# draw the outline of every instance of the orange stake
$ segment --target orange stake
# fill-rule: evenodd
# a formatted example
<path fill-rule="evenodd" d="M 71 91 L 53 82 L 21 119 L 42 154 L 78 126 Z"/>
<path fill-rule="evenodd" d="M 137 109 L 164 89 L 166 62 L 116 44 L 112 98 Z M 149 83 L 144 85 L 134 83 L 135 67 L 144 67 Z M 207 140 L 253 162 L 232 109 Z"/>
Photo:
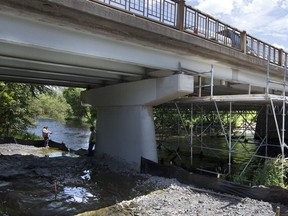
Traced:
<path fill-rule="evenodd" d="M 57 182 L 58 181 L 54 180 L 54 190 L 56 194 L 57 192 Z"/>

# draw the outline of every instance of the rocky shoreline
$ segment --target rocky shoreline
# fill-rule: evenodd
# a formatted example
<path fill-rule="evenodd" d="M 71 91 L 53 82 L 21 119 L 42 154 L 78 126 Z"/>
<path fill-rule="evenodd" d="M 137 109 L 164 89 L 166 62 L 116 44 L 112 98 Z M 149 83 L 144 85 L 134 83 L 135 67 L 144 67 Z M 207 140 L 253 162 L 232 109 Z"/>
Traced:
<path fill-rule="evenodd" d="M 174 183 L 164 189 L 153 192 L 147 195 L 141 196 L 128 201 L 124 201 L 111 207 L 102 209 L 95 211 L 96 215 L 146 215 L 180 215 L 184 216 L 189 215 L 232 215 L 230 216 L 239 215 L 252 216 L 256 215 L 269 216 L 276 215 L 276 207 L 269 203 L 254 200 L 247 198 L 242 199 L 235 197 L 235 198 L 218 195 L 208 192 L 200 192 L 186 185 Z M 87 214 L 79 214 L 83 216 Z"/>
<path fill-rule="evenodd" d="M 46 155 L 51 150 L 16 144 L 0 144 L 0 215 L 51 215 L 148 215 L 248 215 L 258 215 L 265 216 L 276 215 L 277 207 L 280 207 L 281 215 L 288 215 L 287 206 L 245 198 L 222 194 L 180 183 L 175 179 L 159 177 L 139 173 L 127 164 L 108 158 L 91 158 L 86 156 L 76 157 L 50 157 Z M 81 188 L 80 195 L 74 191 L 67 193 L 67 189 Z M 81 202 L 77 202 L 77 196 L 81 198 Z M 27 209 L 24 213 L 23 208 Z"/>

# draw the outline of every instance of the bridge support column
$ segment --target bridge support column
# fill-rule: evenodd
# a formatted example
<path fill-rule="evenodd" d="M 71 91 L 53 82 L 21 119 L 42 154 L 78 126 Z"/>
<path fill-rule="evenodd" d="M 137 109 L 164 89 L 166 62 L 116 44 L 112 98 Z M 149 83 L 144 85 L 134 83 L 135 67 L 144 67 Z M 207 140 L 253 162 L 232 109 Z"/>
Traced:
<path fill-rule="evenodd" d="M 127 160 L 130 162 L 134 162 L 139 163 L 141 156 L 156 162 L 158 161 L 157 157 L 155 135 L 152 106 L 123 106 L 119 107 L 102 107 L 98 108 L 97 129 L 98 136 L 97 139 L 97 153 L 104 153 Z"/>
<path fill-rule="evenodd" d="M 90 104 L 97 108 L 97 134 L 96 155 L 101 155 L 106 154 L 121 159 L 125 160 L 138 166 L 140 163 L 141 156 L 156 162 L 158 161 L 156 145 L 155 132 L 153 114 L 153 106 L 163 103 L 188 94 L 193 93 L 194 80 L 193 76 L 178 74 L 166 78 L 150 79 L 139 81 L 126 83 L 89 90 L 82 92 L 82 102 Z"/>

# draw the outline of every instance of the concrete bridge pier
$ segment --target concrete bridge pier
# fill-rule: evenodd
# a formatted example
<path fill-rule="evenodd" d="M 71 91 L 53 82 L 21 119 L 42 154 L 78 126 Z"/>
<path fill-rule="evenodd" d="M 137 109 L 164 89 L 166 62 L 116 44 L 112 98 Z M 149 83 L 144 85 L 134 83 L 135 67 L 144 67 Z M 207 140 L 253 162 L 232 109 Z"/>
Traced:
<path fill-rule="evenodd" d="M 121 106 L 119 107 L 102 107 L 98 108 L 97 129 L 98 134 L 97 141 L 97 153 L 104 153 L 127 160 L 130 162 L 134 162 L 138 163 L 140 157 L 142 156 L 156 162 L 158 161 L 157 157 L 155 135 L 152 106 Z"/>
<path fill-rule="evenodd" d="M 125 83 L 84 91 L 81 96 L 83 103 L 90 104 L 97 108 L 97 134 L 96 155 L 101 155 L 106 154 L 124 160 L 137 166 L 140 165 L 141 156 L 153 161 L 158 162 L 153 114 L 153 106 L 163 103 L 188 94 L 193 93 L 194 85 L 194 77 L 182 74 L 178 74 L 167 77 L 155 79 L 150 79 L 133 82 Z"/>

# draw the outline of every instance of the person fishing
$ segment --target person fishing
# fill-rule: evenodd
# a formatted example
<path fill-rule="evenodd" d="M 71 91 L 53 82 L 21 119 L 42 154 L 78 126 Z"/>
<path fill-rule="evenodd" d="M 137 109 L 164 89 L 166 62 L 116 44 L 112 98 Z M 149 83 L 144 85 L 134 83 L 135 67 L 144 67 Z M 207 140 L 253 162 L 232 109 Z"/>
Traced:
<path fill-rule="evenodd" d="M 93 147 L 95 146 L 96 142 L 96 133 L 95 128 L 96 127 L 92 126 L 91 125 L 90 130 L 91 133 L 89 139 L 88 155 L 89 156 L 93 156 Z"/>
<path fill-rule="evenodd" d="M 49 135 L 53 133 L 52 132 L 48 130 L 48 126 L 44 126 L 42 130 L 42 136 L 44 140 L 44 145 L 45 147 L 49 147 Z"/>

